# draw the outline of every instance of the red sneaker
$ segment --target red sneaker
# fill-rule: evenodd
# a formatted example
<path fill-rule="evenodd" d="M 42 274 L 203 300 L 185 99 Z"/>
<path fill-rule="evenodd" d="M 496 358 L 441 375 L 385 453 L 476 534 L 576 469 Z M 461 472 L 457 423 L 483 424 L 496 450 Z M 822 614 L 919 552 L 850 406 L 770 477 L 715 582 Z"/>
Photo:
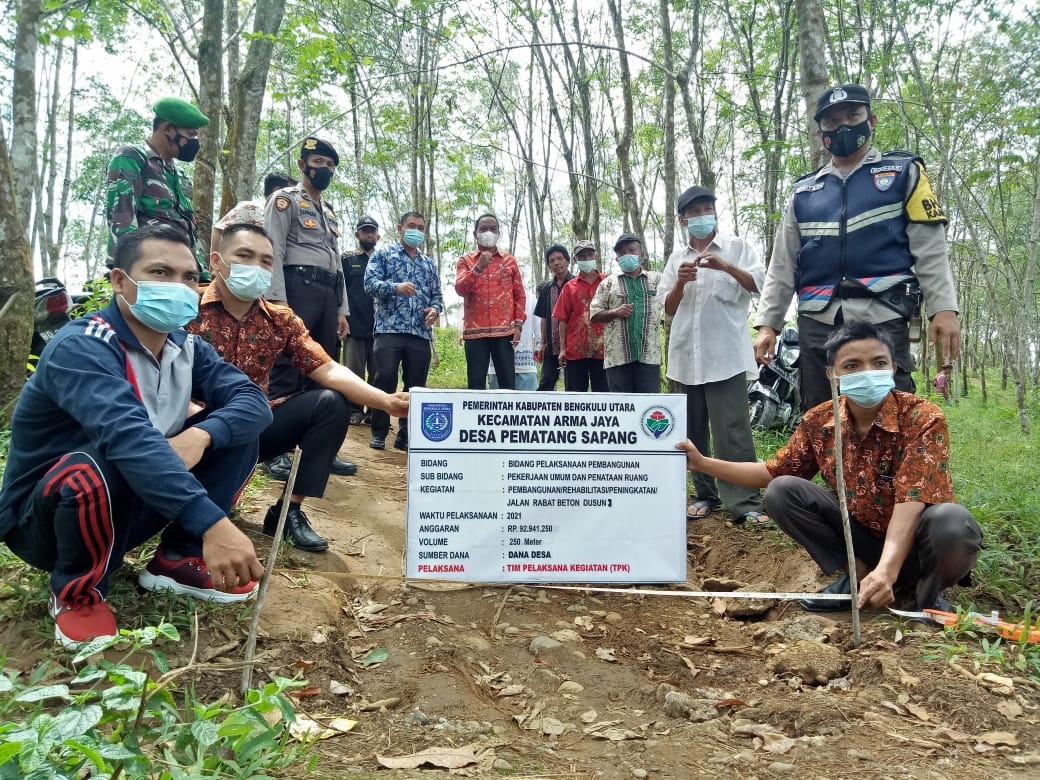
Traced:
<path fill-rule="evenodd" d="M 162 548 L 159 548 L 145 570 L 139 575 L 138 582 L 145 590 L 170 590 L 180 595 L 191 596 L 198 599 L 223 603 L 240 602 L 248 599 L 254 595 L 258 587 L 258 583 L 252 581 L 242 586 L 237 586 L 229 591 L 218 590 L 213 585 L 212 577 L 203 557 L 185 557 L 174 561 L 164 556 Z"/>
<path fill-rule="evenodd" d="M 55 594 L 51 593 L 49 607 L 50 615 L 55 619 L 55 638 L 65 649 L 76 650 L 82 644 L 91 640 L 101 638 L 107 639 L 116 636 L 118 632 L 115 616 L 108 604 L 103 600 L 95 603 L 79 605 L 61 602 Z"/>

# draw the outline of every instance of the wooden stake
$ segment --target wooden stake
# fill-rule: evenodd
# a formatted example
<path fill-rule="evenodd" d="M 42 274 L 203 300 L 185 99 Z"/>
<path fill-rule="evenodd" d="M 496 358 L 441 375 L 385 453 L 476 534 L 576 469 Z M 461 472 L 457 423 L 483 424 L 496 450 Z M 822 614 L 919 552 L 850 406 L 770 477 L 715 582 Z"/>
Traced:
<path fill-rule="evenodd" d="M 834 444 L 836 468 L 836 489 L 842 523 L 847 556 L 847 563 L 850 585 L 852 623 L 855 647 L 859 649 L 861 642 L 860 619 L 858 604 L 858 584 L 850 521 L 847 504 L 845 480 L 843 470 L 843 451 L 841 417 L 838 388 L 838 380 L 831 366 L 830 383 L 834 422 Z"/>
<path fill-rule="evenodd" d="M 266 563 L 265 570 L 259 585 L 253 617 L 246 645 L 242 677 L 241 692 L 244 697 L 250 688 L 253 668 L 252 661 L 254 657 L 262 605 L 275 566 L 278 550 L 282 541 L 290 500 L 292 496 L 300 461 L 300 448 L 296 447 L 293 454 L 293 462 L 282 498 L 282 503 L 271 549 Z"/>

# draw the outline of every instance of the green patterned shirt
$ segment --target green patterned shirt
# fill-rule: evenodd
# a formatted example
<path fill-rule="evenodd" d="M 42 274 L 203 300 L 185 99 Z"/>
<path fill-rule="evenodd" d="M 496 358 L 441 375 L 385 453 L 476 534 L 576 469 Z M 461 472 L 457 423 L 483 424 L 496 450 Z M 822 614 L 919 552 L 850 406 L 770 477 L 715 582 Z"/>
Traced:
<path fill-rule="evenodd" d="M 110 259 L 114 257 L 115 244 L 120 236 L 146 224 L 169 224 L 187 233 L 192 243 L 193 251 L 198 252 L 198 235 L 192 203 L 192 181 L 172 163 L 164 160 L 146 140 L 144 147 L 127 146 L 121 149 L 109 163 L 107 178 L 106 217 L 109 228 L 108 250 Z"/>

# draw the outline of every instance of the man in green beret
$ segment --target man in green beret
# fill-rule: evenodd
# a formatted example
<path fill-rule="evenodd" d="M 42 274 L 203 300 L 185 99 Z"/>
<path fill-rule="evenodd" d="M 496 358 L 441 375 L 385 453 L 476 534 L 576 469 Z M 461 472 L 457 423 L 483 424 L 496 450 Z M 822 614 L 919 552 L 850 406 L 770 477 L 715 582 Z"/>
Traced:
<path fill-rule="evenodd" d="M 209 119 L 193 105 L 177 98 L 169 97 L 159 100 L 154 106 L 153 130 L 142 146 L 128 146 L 121 148 L 109 163 L 107 177 L 106 217 L 109 227 L 109 265 L 119 236 L 148 224 L 169 224 L 186 233 L 197 256 L 199 250 L 198 233 L 192 203 L 192 186 L 190 178 L 174 165 L 174 160 L 193 162 L 199 150 L 199 129 L 208 125 Z"/>

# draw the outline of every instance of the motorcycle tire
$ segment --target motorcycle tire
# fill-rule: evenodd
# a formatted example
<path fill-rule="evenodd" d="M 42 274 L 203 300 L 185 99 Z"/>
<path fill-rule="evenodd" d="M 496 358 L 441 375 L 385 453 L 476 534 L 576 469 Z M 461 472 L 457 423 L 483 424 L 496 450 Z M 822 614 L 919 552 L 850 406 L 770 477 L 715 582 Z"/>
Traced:
<path fill-rule="evenodd" d="M 778 405 L 770 399 L 756 398 L 750 403 L 749 412 L 750 424 L 753 430 L 765 431 L 771 428 L 774 422 L 778 409 Z"/>

